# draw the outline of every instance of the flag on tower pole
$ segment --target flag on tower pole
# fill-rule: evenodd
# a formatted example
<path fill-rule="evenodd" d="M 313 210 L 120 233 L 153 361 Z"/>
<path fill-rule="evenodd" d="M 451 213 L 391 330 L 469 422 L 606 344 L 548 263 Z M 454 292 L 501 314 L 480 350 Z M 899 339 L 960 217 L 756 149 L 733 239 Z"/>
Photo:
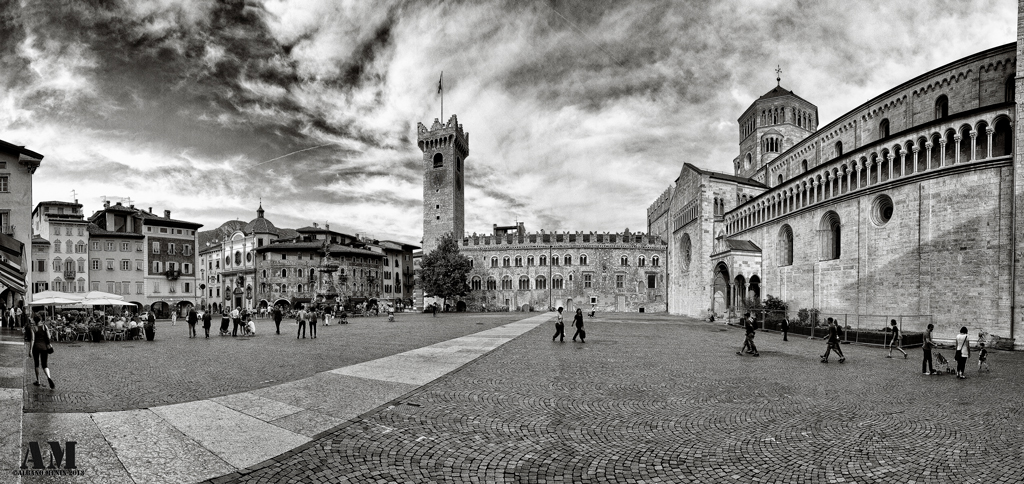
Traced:
<path fill-rule="evenodd" d="M 442 123 L 444 122 L 443 117 L 443 71 L 441 71 L 441 74 L 439 80 L 438 87 L 438 91 L 437 91 L 441 96 L 441 114 L 440 119 Z"/>

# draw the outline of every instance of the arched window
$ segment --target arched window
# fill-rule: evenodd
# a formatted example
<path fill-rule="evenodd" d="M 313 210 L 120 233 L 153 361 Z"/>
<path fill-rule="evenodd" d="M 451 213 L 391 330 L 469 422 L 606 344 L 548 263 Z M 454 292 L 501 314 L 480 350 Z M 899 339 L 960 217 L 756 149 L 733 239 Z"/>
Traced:
<path fill-rule="evenodd" d="M 521 256 L 516 256 L 515 259 L 515 266 L 518 267 L 522 267 L 522 264 L 523 260 Z"/>
<path fill-rule="evenodd" d="M 572 264 L 572 257 L 570 254 L 566 254 L 563 258 L 563 262 L 565 266 L 571 266 Z"/>
<path fill-rule="evenodd" d="M 793 257 L 794 249 L 793 244 L 794 240 L 792 228 L 788 224 L 784 224 L 779 231 L 778 242 L 778 266 L 788 266 L 793 264 Z"/>
<path fill-rule="evenodd" d="M 443 155 L 440 153 L 436 153 L 433 157 L 433 167 L 435 168 L 442 167 L 443 165 Z"/>
<path fill-rule="evenodd" d="M 842 156 L 843 152 L 843 146 L 841 141 L 837 141 L 835 145 L 835 149 L 836 157 Z"/>
<path fill-rule="evenodd" d="M 303 276 L 303 270 L 301 269 L 297 269 L 297 277 L 302 278 Z"/>
<path fill-rule="evenodd" d="M 936 99 L 934 112 L 935 116 L 935 119 L 941 119 L 947 117 L 949 113 L 948 100 L 947 95 L 941 95 Z"/>
<path fill-rule="evenodd" d="M 476 276 L 474 276 L 471 281 L 471 289 L 477 291 L 481 290 L 482 286 L 482 281 L 480 277 Z"/>
<path fill-rule="evenodd" d="M 779 174 L 777 178 L 777 186 L 780 185 L 782 185 L 784 180 L 782 174 Z"/>
<path fill-rule="evenodd" d="M 641 255 L 638 258 L 638 267 L 645 267 L 646 265 L 646 260 L 645 256 Z"/>
<path fill-rule="evenodd" d="M 510 267 L 510 257 L 508 256 L 504 256 L 502 260 L 502 266 L 505 267 Z"/>
<path fill-rule="evenodd" d="M 487 281 L 487 290 L 496 290 L 497 286 L 497 283 L 495 278 L 491 277 L 489 277 Z"/>
<path fill-rule="evenodd" d="M 806 172 L 808 169 L 808 161 L 805 159 L 801 161 L 801 170 L 802 172 Z"/>
<path fill-rule="evenodd" d="M 683 234 L 679 246 L 679 256 L 682 263 L 682 266 L 685 270 L 690 265 L 691 259 L 691 242 L 689 234 Z"/>
<path fill-rule="evenodd" d="M 829 211 L 822 217 L 819 229 L 821 248 L 821 260 L 830 260 L 839 259 L 841 255 L 841 226 L 840 219 L 837 213 L 833 211 Z"/>
<path fill-rule="evenodd" d="M 1005 102 L 1015 102 L 1015 93 L 1014 78 L 1013 76 L 1009 76 L 1006 81 L 1005 86 Z"/>
<path fill-rule="evenodd" d="M 563 284 L 563 279 L 561 275 L 560 275 L 555 274 L 552 278 L 551 285 L 553 290 L 554 289 L 563 289 L 564 285 Z"/>
<path fill-rule="evenodd" d="M 491 258 L 491 267 L 498 267 L 498 258 L 495 256 Z"/>
<path fill-rule="evenodd" d="M 744 164 L 744 168 L 748 170 L 751 166 L 752 162 L 752 157 L 750 153 L 747 153 L 745 157 Z"/>
<path fill-rule="evenodd" d="M 879 139 L 887 138 L 890 134 L 890 124 L 887 118 L 881 121 L 879 125 Z"/>
<path fill-rule="evenodd" d="M 999 119 L 995 122 L 992 143 L 992 148 L 993 156 L 1004 156 L 1009 155 L 1013 152 L 1012 145 L 1013 138 L 1009 120 L 1004 117 Z"/>
<path fill-rule="evenodd" d="M 281 276 L 282 278 L 286 278 L 287 276 L 287 269 L 282 269 L 281 272 Z"/>
<path fill-rule="evenodd" d="M 627 266 L 628 264 L 628 257 L 625 255 L 624 255 L 620 257 L 620 265 L 623 266 Z"/>
<path fill-rule="evenodd" d="M 518 285 L 519 290 L 529 290 L 529 279 L 528 277 L 524 275 L 525 276 L 520 276 L 519 280 Z"/>
<path fill-rule="evenodd" d="M 547 289 L 547 282 L 545 277 L 543 276 L 538 276 L 535 280 L 535 289 L 541 290 L 546 289 Z"/>
<path fill-rule="evenodd" d="M 513 285 L 511 277 L 507 275 L 503 277 L 502 282 L 502 289 L 505 290 L 509 290 L 513 289 Z"/>
<path fill-rule="evenodd" d="M 527 256 L 527 266 L 532 266 L 536 263 L 535 262 L 534 256 L 530 255 L 531 256 Z"/>
<path fill-rule="evenodd" d="M 546 266 L 547 264 L 547 258 L 545 255 L 541 255 L 540 257 L 539 255 L 539 265 L 542 266 Z"/>
<path fill-rule="evenodd" d="M 554 266 L 558 266 L 560 263 L 560 259 L 558 255 L 552 255 L 551 260 L 551 265 Z"/>
<path fill-rule="evenodd" d="M 585 254 L 581 254 L 579 258 L 579 264 L 584 266 L 588 265 L 588 256 Z"/>

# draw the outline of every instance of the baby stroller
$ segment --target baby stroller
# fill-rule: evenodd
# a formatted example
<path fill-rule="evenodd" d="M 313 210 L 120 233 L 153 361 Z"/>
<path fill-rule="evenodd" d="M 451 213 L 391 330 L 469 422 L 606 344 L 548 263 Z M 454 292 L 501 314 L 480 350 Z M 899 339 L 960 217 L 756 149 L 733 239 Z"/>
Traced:
<path fill-rule="evenodd" d="M 949 362 L 941 353 L 935 352 L 935 364 L 936 368 L 945 371 L 940 371 L 940 373 L 945 372 L 943 373 L 951 374 L 955 373 L 955 370 L 949 367 Z"/>
<path fill-rule="evenodd" d="M 229 328 L 230 318 L 225 316 L 221 318 L 220 335 L 222 336 L 226 336 L 230 335 Z"/>

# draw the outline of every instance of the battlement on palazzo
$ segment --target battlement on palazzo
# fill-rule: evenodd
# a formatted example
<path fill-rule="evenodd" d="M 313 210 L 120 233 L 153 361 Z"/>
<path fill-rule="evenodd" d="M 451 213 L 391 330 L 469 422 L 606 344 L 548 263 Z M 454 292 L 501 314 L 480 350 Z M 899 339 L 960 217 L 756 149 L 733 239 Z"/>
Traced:
<path fill-rule="evenodd" d="M 549 233 L 544 231 L 533 233 L 494 235 L 474 234 L 463 238 L 461 245 L 465 247 L 488 245 L 528 245 L 542 246 L 556 245 L 599 244 L 618 245 L 627 244 L 654 245 L 666 246 L 666 242 L 659 236 L 649 235 L 642 233 L 631 233 L 628 229 L 621 233 L 576 232 L 553 232 Z"/>
<path fill-rule="evenodd" d="M 418 145 L 421 150 L 429 149 L 431 144 L 446 143 L 453 143 L 457 141 L 462 145 L 468 148 L 469 137 L 469 133 L 463 130 L 463 126 L 458 123 L 457 116 L 453 114 L 446 123 L 442 124 L 436 117 L 429 129 L 423 123 L 417 122 L 417 131 Z"/>
<path fill-rule="evenodd" d="M 672 187 L 670 186 L 647 208 L 648 217 L 656 217 L 661 214 L 666 213 L 669 209 L 672 192 Z"/>

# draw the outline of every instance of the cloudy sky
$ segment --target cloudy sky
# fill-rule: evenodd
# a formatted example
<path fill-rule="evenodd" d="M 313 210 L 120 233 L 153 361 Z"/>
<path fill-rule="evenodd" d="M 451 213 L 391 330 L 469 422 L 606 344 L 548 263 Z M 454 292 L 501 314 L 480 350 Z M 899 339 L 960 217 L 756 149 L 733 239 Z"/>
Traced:
<path fill-rule="evenodd" d="M 0 139 L 25 146 L 46 156 L 35 177 L 34 200 L 71 200 L 73 189 L 89 214 L 107 199 L 129 198 L 137 205 L 215 227 L 230 219 L 250 220 L 260 200 L 275 225 L 296 228 L 318 220 L 347 231 L 419 243 L 422 226 L 422 157 L 415 145 L 415 125 L 441 116 L 436 82 L 444 70 L 444 117 L 454 114 L 471 134 L 467 169 L 466 231 L 486 232 L 495 223 L 525 222 L 528 230 L 645 231 L 646 207 L 675 179 L 683 162 L 727 172 L 737 152 L 737 118 L 752 101 L 775 85 L 775 65 L 782 65 L 782 85 L 818 105 L 822 125 L 894 85 L 963 56 L 1016 40 L 1015 0 L 959 1 L 823 1 L 528 1 L 148 0 L 0 0 Z"/>

